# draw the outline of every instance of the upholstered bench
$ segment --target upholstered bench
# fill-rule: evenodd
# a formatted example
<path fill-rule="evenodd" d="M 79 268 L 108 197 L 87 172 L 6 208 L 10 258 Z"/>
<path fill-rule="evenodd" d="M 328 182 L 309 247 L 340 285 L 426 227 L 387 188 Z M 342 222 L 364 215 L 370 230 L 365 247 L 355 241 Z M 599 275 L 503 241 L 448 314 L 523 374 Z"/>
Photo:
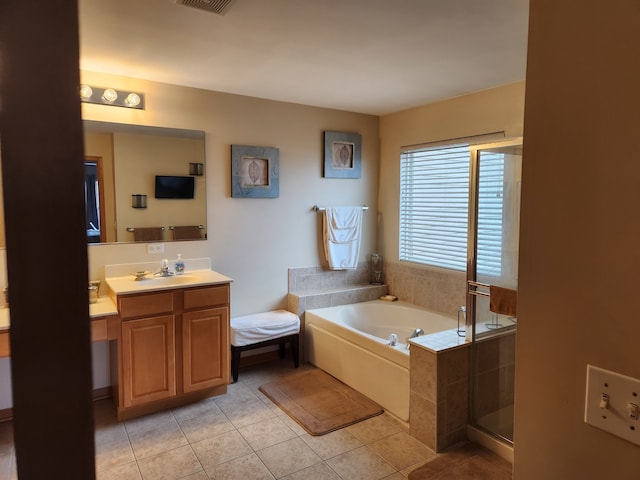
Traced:
<path fill-rule="evenodd" d="M 241 352 L 248 350 L 274 345 L 279 345 L 280 357 L 284 357 L 286 343 L 289 342 L 291 346 L 295 368 L 299 367 L 299 344 L 300 318 L 295 314 L 282 309 L 232 318 L 230 322 L 231 364 L 233 382 L 237 381 L 238 377 Z"/>

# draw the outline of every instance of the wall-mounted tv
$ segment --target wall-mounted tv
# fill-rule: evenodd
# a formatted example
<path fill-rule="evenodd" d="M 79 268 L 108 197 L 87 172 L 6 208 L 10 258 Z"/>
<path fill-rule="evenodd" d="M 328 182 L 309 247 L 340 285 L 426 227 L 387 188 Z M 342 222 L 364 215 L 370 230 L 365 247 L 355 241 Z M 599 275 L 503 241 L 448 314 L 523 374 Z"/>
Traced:
<path fill-rule="evenodd" d="M 194 199 L 194 177 L 190 176 L 161 176 L 159 175 L 155 177 L 155 198 L 160 199 Z"/>

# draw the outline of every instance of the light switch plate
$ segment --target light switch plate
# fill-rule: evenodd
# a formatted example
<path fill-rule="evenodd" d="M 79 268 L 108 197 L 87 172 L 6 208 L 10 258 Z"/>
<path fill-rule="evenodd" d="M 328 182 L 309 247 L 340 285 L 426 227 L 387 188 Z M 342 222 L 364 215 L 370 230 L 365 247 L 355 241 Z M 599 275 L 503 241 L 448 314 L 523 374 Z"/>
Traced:
<path fill-rule="evenodd" d="M 584 421 L 589 424 L 640 446 L 640 422 L 637 417 L 633 418 L 633 411 L 637 413 L 638 405 L 640 405 L 640 380 L 596 367 L 592 365 L 587 365 L 587 379 Z M 607 401 L 602 403 L 603 395 L 608 396 Z"/>
<path fill-rule="evenodd" d="M 163 253 L 165 249 L 164 248 L 164 243 L 151 243 L 147 245 L 147 254 Z"/>

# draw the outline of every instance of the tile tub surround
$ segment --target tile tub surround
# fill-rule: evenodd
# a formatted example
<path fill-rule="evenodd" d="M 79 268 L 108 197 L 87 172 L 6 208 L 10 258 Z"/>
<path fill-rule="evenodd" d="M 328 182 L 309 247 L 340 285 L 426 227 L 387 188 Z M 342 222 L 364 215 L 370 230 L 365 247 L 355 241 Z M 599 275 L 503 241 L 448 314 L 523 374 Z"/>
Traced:
<path fill-rule="evenodd" d="M 313 291 L 332 290 L 355 285 L 367 285 L 369 282 L 369 275 L 368 264 L 364 262 L 360 262 L 355 270 L 331 270 L 326 267 L 310 267 L 290 268 L 288 271 L 288 284 L 289 292 L 304 292 Z"/>
<path fill-rule="evenodd" d="M 421 266 L 407 262 L 385 262 L 385 278 L 389 288 L 389 292 L 399 299 L 418 306 L 450 316 L 455 316 L 459 308 L 466 303 L 466 272 L 461 272 L 425 266 Z"/>
<path fill-rule="evenodd" d="M 387 285 L 369 285 L 369 268 L 367 263 L 361 262 L 355 270 L 330 270 L 325 267 L 312 267 L 290 268 L 288 272 L 289 291 L 288 296 L 288 310 L 299 315 L 301 322 L 300 329 L 300 358 L 306 361 L 304 344 L 305 332 L 305 311 L 309 309 L 327 307 L 361 302 L 378 299 L 380 296 L 388 294 L 389 290 Z"/>
<path fill-rule="evenodd" d="M 430 448 L 438 452 L 466 439 L 466 430 L 468 418 L 470 343 L 437 351 L 432 350 L 413 344 L 411 349 L 410 362 L 410 434 Z"/>

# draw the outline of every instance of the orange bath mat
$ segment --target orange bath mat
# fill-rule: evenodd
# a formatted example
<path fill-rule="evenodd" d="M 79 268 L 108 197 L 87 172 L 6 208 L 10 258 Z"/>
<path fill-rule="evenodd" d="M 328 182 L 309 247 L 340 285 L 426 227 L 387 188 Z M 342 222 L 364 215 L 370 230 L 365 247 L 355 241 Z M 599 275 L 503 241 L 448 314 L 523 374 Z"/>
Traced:
<path fill-rule="evenodd" d="M 319 369 L 315 369 L 262 385 L 259 390 L 263 393 L 306 430 L 311 435 L 322 435 L 383 413 L 383 409 L 363 395 Z"/>

